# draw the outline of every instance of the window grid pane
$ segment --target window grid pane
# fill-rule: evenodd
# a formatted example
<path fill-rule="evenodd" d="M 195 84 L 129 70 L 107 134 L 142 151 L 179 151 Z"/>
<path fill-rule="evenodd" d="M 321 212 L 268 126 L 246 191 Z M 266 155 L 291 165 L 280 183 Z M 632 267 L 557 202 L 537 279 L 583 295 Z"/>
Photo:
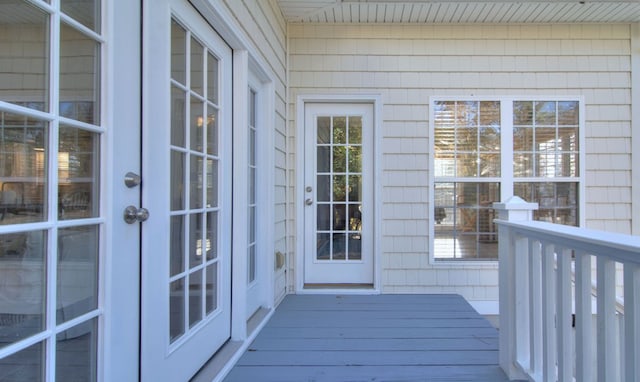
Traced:
<path fill-rule="evenodd" d="M 579 225 L 579 184 L 580 155 L 579 138 L 579 101 L 557 101 L 552 99 L 544 101 L 503 99 L 499 101 L 475 101 L 453 100 L 433 102 L 434 198 L 434 256 L 436 260 L 469 259 L 497 259 L 497 237 L 495 233 L 493 203 L 500 200 L 500 190 L 506 182 L 512 190 L 505 190 L 507 195 L 512 193 L 528 201 L 539 203 L 540 209 L 534 212 L 534 219 L 569 225 Z M 502 160 L 512 160 L 515 183 L 501 174 Z M 502 134 L 512 134 L 514 147 L 501 154 Z M 503 125 L 501 121 L 501 105 L 512 106 L 513 114 Z"/>

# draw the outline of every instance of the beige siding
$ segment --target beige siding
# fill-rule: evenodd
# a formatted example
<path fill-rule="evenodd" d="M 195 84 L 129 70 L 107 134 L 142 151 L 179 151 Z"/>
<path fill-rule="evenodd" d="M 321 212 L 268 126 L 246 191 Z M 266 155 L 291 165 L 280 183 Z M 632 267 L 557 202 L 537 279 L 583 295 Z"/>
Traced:
<path fill-rule="evenodd" d="M 289 257 L 287 239 L 287 200 L 285 196 L 287 189 L 287 134 L 285 121 L 286 117 L 286 53 L 286 25 L 280 11 L 272 1 L 248 0 L 243 1 L 231 0 L 225 0 L 225 4 L 233 16 L 243 28 L 260 59 L 269 66 L 266 70 L 274 75 L 273 82 L 275 92 L 274 103 L 274 110 L 269 114 L 274 116 L 274 128 L 273 132 L 274 144 L 273 152 L 274 158 L 273 176 L 274 180 L 274 235 L 273 239 L 276 252 L 281 252 Z M 284 268 L 275 271 L 274 282 L 274 302 L 278 303 L 286 293 L 286 282 L 287 276 Z"/>
<path fill-rule="evenodd" d="M 438 95 L 454 96 L 511 95 L 536 96 L 584 96 L 586 108 L 586 164 L 586 216 L 587 227 L 627 233 L 631 231 L 631 90 L 630 25 L 619 25 L 313 25 L 291 24 L 289 28 L 290 50 L 290 132 L 295 131 L 294 111 L 296 96 L 300 94 L 335 93 L 379 93 L 383 95 L 382 200 L 382 286 L 383 292 L 459 292 L 471 300 L 497 300 L 497 272 L 494 264 L 461 267 L 429 264 L 428 210 L 430 138 L 428 134 L 429 96 Z"/>

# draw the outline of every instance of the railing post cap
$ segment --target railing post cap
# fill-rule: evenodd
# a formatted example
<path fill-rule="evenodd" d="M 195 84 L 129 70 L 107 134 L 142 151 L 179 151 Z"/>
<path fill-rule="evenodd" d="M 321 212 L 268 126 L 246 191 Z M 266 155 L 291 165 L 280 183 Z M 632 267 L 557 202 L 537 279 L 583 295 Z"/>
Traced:
<path fill-rule="evenodd" d="M 538 210 L 539 206 L 538 203 L 530 203 L 517 196 L 512 196 L 504 202 L 493 202 L 493 208 L 497 210 L 514 210 L 529 211 Z"/>

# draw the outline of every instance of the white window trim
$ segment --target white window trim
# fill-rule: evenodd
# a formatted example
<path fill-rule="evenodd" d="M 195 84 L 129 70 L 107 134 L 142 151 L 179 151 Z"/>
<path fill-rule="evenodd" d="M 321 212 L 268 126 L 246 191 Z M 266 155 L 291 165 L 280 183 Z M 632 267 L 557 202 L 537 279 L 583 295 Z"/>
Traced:
<path fill-rule="evenodd" d="M 435 157 L 434 141 L 435 125 L 433 109 L 434 102 L 441 101 L 499 101 L 501 105 L 501 175 L 499 179 L 502 202 L 513 195 L 513 182 L 522 180 L 526 182 L 533 181 L 535 178 L 522 178 L 514 179 L 512 161 L 504 158 L 513 158 L 513 101 L 577 101 L 579 105 L 579 177 L 573 178 L 578 184 L 578 193 L 579 197 L 578 204 L 579 217 L 578 226 L 585 227 L 586 197 L 585 193 L 586 189 L 586 152 L 585 139 L 586 131 L 585 104 L 583 96 L 559 96 L 555 95 L 543 96 L 498 96 L 429 96 L 429 135 L 430 139 L 429 154 L 429 178 L 428 183 L 429 205 L 428 209 L 429 217 L 429 264 L 437 268 L 490 269 L 497 269 L 499 259 L 491 260 L 436 260 L 434 250 L 435 223 L 434 216 Z M 570 178 L 550 178 L 556 181 Z M 480 179 L 489 181 L 494 178 Z"/>

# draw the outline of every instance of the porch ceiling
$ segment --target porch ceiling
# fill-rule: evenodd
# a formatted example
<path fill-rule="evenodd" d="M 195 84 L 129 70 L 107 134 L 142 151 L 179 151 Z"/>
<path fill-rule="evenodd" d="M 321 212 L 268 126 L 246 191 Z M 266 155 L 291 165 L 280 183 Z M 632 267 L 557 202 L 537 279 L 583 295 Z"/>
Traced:
<path fill-rule="evenodd" d="M 542 0 L 530 1 L 496 0 L 489 1 L 457 0 L 424 1 L 410 0 L 276 0 L 287 22 L 304 23 L 613 23 L 640 22 L 640 0 L 602 0 L 594 1 Z"/>

